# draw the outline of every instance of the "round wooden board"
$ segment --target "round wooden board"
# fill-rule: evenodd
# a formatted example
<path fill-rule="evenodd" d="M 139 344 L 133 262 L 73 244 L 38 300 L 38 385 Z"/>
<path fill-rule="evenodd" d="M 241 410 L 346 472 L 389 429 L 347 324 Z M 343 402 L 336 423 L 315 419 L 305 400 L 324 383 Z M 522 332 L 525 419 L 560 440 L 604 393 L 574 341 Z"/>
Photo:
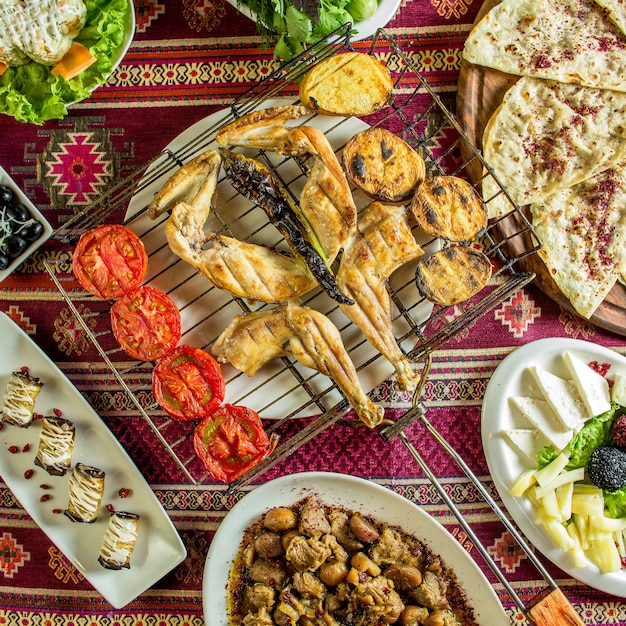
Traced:
<path fill-rule="evenodd" d="M 457 92 L 457 119 L 475 146 L 482 147 L 483 131 L 488 121 L 500 103 L 505 93 L 519 78 L 493 69 L 471 64 L 462 59 L 460 69 Z M 589 321 L 597 326 L 618 334 L 626 336 L 626 287 L 618 282 L 597 309 Z M 560 291 L 552 279 L 546 267 L 537 254 L 532 254 L 520 260 L 522 270 L 536 273 L 535 284 L 562 307 L 574 314 L 578 315 L 567 298 Z M 476 19 L 477 23 L 490 9 L 498 4 L 500 0 L 486 0 L 479 11 Z M 524 251 L 513 247 L 511 254 L 516 256 Z M 507 231 L 507 220 L 502 220 L 501 225 L 503 230 Z"/>

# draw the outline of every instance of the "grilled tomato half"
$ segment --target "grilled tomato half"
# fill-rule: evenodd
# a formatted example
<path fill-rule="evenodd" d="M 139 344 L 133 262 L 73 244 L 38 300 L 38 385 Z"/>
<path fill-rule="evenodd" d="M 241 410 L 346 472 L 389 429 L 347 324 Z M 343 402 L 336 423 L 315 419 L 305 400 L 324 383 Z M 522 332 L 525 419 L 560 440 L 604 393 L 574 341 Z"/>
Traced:
<path fill-rule="evenodd" d="M 206 468 L 214 478 L 226 482 L 231 482 L 257 464 L 268 455 L 271 449 L 270 441 L 264 429 L 259 415 L 251 409 L 240 405 L 223 404 L 200 422 L 194 432 L 194 445 L 196 452 L 203 462 Z"/>
<path fill-rule="evenodd" d="M 120 224 L 106 224 L 84 233 L 79 240 L 73 254 L 73 271 L 76 278 L 83 288 L 94 295 L 105 300 L 116 299 L 140 286 L 146 275 L 148 263 L 148 257 L 141 239 L 133 232 Z"/>
<path fill-rule="evenodd" d="M 225 384 L 219 363 L 206 351 L 182 343 L 172 350 L 164 357 L 158 361 L 153 370 L 152 390 L 156 400 L 166 413 L 175 419 L 184 421 L 204 418 L 222 403 L 225 393 Z"/>

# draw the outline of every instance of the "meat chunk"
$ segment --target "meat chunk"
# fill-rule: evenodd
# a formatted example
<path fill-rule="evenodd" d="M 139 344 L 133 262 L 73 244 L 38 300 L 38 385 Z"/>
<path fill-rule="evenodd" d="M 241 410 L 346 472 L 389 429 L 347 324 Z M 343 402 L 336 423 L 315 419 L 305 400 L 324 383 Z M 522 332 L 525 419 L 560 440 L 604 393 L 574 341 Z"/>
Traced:
<path fill-rule="evenodd" d="M 409 592 L 410 597 L 420 604 L 432 610 L 445 609 L 449 609 L 449 604 L 446 595 L 447 588 L 445 582 L 432 571 L 426 571 L 423 575 L 423 581 L 419 586 Z"/>
<path fill-rule="evenodd" d="M 404 604 L 400 596 L 393 588 L 393 584 L 385 576 L 378 576 L 374 577 L 367 577 L 363 583 L 357 582 L 351 595 L 354 606 L 360 608 L 369 616 L 370 622 L 375 624 L 380 620 L 388 624 L 395 623 L 404 609 Z"/>
<path fill-rule="evenodd" d="M 331 533 L 331 526 L 326 516 L 324 509 L 318 501 L 309 497 L 305 502 L 300 512 L 299 530 L 304 535 L 318 539 L 323 535 Z"/>
<path fill-rule="evenodd" d="M 360 550 L 364 547 L 363 543 L 358 540 L 350 528 L 348 515 L 344 510 L 332 508 L 328 515 L 331 527 L 331 532 L 337 539 L 338 543 L 348 550 L 353 551 Z"/>
<path fill-rule="evenodd" d="M 310 572 L 296 572 L 293 578 L 294 588 L 303 596 L 312 596 L 318 598 L 323 598 L 326 591 L 326 587 L 317 576 Z"/>
<path fill-rule="evenodd" d="M 397 531 L 390 527 L 386 527 L 381 534 L 377 543 L 371 550 L 371 557 L 374 562 L 380 565 L 404 563 L 407 557 L 406 552 L 407 549 L 403 541 L 401 536 Z"/>
<path fill-rule="evenodd" d="M 329 546 L 325 543 L 319 540 L 298 535 L 294 537 L 287 548 L 286 555 L 287 560 L 292 564 L 295 569 L 301 572 L 308 571 L 315 571 L 329 558 L 332 552 Z"/>
<path fill-rule="evenodd" d="M 264 607 L 257 613 L 249 613 L 244 616 L 242 623 L 245 626 L 273 626 L 274 623 L 271 616 Z"/>
<path fill-rule="evenodd" d="M 274 585 L 283 586 L 287 580 L 288 574 L 285 567 L 281 561 L 277 560 L 258 558 L 253 563 L 249 570 L 250 577 L 253 582 L 260 583 L 270 586 Z"/>
<path fill-rule="evenodd" d="M 262 609 L 266 609 L 270 612 L 275 603 L 275 590 L 270 586 L 260 583 L 255 583 L 254 585 L 245 587 L 242 605 L 243 610 L 248 613 L 258 613 Z"/>

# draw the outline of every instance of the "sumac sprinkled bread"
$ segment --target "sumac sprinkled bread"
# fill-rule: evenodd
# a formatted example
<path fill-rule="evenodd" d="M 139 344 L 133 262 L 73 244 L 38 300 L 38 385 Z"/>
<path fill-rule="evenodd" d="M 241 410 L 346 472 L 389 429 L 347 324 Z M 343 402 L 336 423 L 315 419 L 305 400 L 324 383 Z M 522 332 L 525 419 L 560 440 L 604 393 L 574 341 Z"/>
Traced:
<path fill-rule="evenodd" d="M 468 182 L 455 176 L 437 176 L 424 180 L 418 187 L 411 203 L 411 209 L 418 225 L 427 233 L 435 237 L 440 237 L 451 241 L 460 242 L 473 240 L 479 232 L 487 226 L 488 219 L 485 207 L 480 197 Z"/>
<path fill-rule="evenodd" d="M 416 269 L 416 284 L 421 293 L 432 302 L 446 306 L 450 306 L 466 300 L 480 291 L 490 279 L 492 271 L 490 260 L 480 251 L 464 246 L 453 246 L 439 251 L 418 261 Z"/>
<path fill-rule="evenodd" d="M 342 163 L 348 179 L 372 198 L 383 201 L 399 202 L 410 197 L 416 187 L 425 177 L 425 164 L 420 154 L 396 135 L 382 128 L 370 128 L 356 134 L 344 147 L 342 155 Z"/>
<path fill-rule="evenodd" d="M 378 60 L 368 54 L 356 52 L 346 52 L 325 59 L 314 66 L 307 72 L 300 84 L 300 98 L 304 106 L 313 111 L 329 115 L 358 116 L 371 114 L 387 105 L 392 95 L 393 85 L 389 72 Z"/>

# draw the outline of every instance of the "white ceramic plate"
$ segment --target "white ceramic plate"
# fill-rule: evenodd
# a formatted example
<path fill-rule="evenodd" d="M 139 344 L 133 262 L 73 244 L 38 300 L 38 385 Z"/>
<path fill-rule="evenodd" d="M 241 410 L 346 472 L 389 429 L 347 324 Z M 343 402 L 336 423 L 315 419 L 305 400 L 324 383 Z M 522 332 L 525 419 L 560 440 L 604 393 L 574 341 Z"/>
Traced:
<path fill-rule="evenodd" d="M 72 463 L 80 462 L 98 467 L 106 472 L 102 509 L 94 524 L 75 523 L 54 509 L 66 509 L 69 472 L 64 477 L 52 476 L 34 464 L 39 442 L 40 422 L 36 419 L 28 429 L 5 424 L 0 433 L 0 476 L 32 518 L 56 545 L 108 602 L 118 609 L 127 604 L 164 576 L 186 557 L 186 549 L 174 526 L 153 492 L 126 452 L 90 405 L 57 367 L 8 316 L 2 313 L 0 317 L 0 389 L 3 393 L 11 373 L 26 365 L 32 375 L 40 378 L 44 385 L 36 401 L 35 411 L 44 415 L 52 415 L 55 408 L 61 410 L 64 417 L 72 421 L 77 429 Z M 128 570 L 115 571 L 106 569 L 97 562 L 108 520 L 107 503 L 116 509 L 130 511 L 141 515 L 138 537 Z M 121 498 L 118 491 L 123 488 L 130 489 L 128 497 Z M 25 472 L 32 469 L 35 474 L 29 479 L 25 479 Z M 19 452 L 9 453 L 10 446 L 16 446 Z M 52 497 L 42 503 L 40 499 L 45 494 Z M 41 484 L 49 485 L 50 489 L 42 490 Z"/>
<path fill-rule="evenodd" d="M 0 165 L 0 184 L 7 186 L 13 191 L 17 200 L 27 208 L 31 216 L 39 221 L 43 226 L 43 231 L 40 237 L 35 241 L 29 244 L 22 254 L 12 260 L 8 267 L 0 271 L 0 282 L 4 281 L 14 270 L 30 256 L 50 238 L 53 231 L 52 227 L 37 208 L 17 185 L 5 170 Z"/>
<path fill-rule="evenodd" d="M 514 395 L 532 395 L 532 389 L 536 387 L 527 368 L 532 365 L 537 365 L 557 375 L 568 378 L 566 367 L 562 362 L 562 356 L 567 350 L 585 362 L 596 361 L 612 364 L 606 377 L 612 378 L 616 371 L 626 371 L 626 359 L 610 349 L 585 341 L 563 338 L 548 338 L 532 342 L 517 349 L 505 358 L 495 371 L 486 389 L 482 410 L 482 442 L 490 473 L 502 500 L 511 516 L 531 543 L 551 561 L 574 578 L 604 592 L 626 598 L 626 574 L 624 570 L 610 574 L 602 574 L 590 560 L 585 568 L 575 567 L 572 557 L 566 552 L 558 548 L 544 531 L 534 523 L 533 507 L 528 499 L 512 497 L 508 491 L 522 472 L 531 466 L 508 443 L 502 435 L 502 429 L 521 427 L 508 399 Z"/>
<path fill-rule="evenodd" d="M 395 15 L 400 5 L 400 0 L 380 0 L 378 4 L 378 8 L 372 17 L 366 20 L 354 22 L 354 28 L 355 32 L 351 39 L 353 41 L 359 41 L 373 36 L 379 28 L 383 28 Z M 240 12 L 251 20 L 256 22 L 256 14 L 245 4 L 237 0 L 228 0 L 229 3 Z"/>
<path fill-rule="evenodd" d="M 474 561 L 442 525 L 410 501 L 382 486 L 364 479 L 341 474 L 321 472 L 305 472 L 276 479 L 254 489 L 235 505 L 221 523 L 212 541 L 205 565 L 203 583 L 203 609 L 206 623 L 212 626 L 228 625 L 225 592 L 229 572 L 240 545 L 244 530 L 248 527 L 271 507 L 284 505 L 289 506 L 308 496 L 317 495 L 325 504 L 335 504 L 370 515 L 379 521 L 396 525 L 420 539 L 440 556 L 445 565 L 451 568 L 464 589 L 469 603 L 474 609 L 477 622 L 483 626 L 509 625 L 509 621 L 499 600 L 492 587 Z"/>
<path fill-rule="evenodd" d="M 187 263 L 182 262 L 170 251 L 165 238 L 162 225 L 155 224 L 143 210 L 174 170 L 168 166 L 166 173 L 148 184 L 140 182 L 137 186 L 140 190 L 130 201 L 126 214 L 129 228 L 141 236 L 149 256 L 148 282 L 171 296 L 180 309 L 183 333 L 182 342 L 197 346 L 207 345 L 223 331 L 241 309 L 231 295 L 214 288 Z M 319 413 L 301 384 L 284 366 L 281 359 L 266 364 L 254 377 L 247 377 L 228 365 L 222 367 L 227 384 L 227 401 L 252 406 L 264 418 L 272 419 L 294 414 L 300 417 Z M 365 340 L 360 329 L 351 324 L 330 298 L 322 294 L 306 304 L 328 315 L 341 331 L 342 338 L 359 373 L 362 388 L 369 392 L 393 374 L 392 366 Z M 229 182 L 222 175 L 214 197 L 215 215 L 219 215 L 236 237 L 274 246 L 278 236 L 274 227 L 268 227 L 265 213 L 248 200 L 234 192 Z M 169 143 L 166 149 L 177 156 L 185 152 L 184 160 L 206 149 L 218 147 L 214 142 L 207 143 L 217 127 L 228 117 L 230 110 L 217 112 L 197 122 Z M 316 115 L 306 122 L 323 131 L 336 152 L 357 132 L 368 127 L 362 120 Z M 429 318 L 433 305 L 422 299 L 414 283 L 415 265 L 408 264 L 393 274 L 390 283 L 395 288 L 402 286 L 401 299 L 408 306 L 421 302 L 411 313 L 418 324 Z M 328 378 L 296 364 L 303 377 L 330 408 L 343 399 L 337 390 L 327 390 L 331 384 Z M 301 174 L 293 160 L 273 160 L 274 167 L 286 181 L 292 181 L 297 196 L 297 185 L 303 185 Z M 404 317 L 394 321 L 394 337 L 401 337 L 411 331 Z M 146 172 L 143 179 L 150 180 L 150 172 L 159 172 L 169 156 L 158 158 Z M 354 197 L 358 210 L 372 202 L 363 194 L 355 191 Z M 285 98 L 264 101 L 263 109 L 294 102 Z M 428 237 L 417 240 L 429 251 L 434 251 L 438 243 L 427 246 Z M 413 347 L 416 339 L 411 336 L 402 345 L 407 351 Z M 222 224 L 210 216 L 215 230 L 221 230 Z M 263 383 L 272 380 L 271 386 Z"/>

